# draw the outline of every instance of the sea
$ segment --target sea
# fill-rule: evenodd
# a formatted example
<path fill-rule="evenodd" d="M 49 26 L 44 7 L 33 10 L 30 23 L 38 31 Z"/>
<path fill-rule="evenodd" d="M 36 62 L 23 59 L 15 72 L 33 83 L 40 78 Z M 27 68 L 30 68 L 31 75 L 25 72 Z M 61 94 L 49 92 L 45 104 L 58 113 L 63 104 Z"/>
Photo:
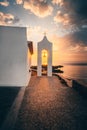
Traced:
<path fill-rule="evenodd" d="M 62 69 L 64 72 L 62 75 L 67 78 L 73 79 L 81 82 L 86 85 L 87 85 L 87 64 L 64 64 Z"/>

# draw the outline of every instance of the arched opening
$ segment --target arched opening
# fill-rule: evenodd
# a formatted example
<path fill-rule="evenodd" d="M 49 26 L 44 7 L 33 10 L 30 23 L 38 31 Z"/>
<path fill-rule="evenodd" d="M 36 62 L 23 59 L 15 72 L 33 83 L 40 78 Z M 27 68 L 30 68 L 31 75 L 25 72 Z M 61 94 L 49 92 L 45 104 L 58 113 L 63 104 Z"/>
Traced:
<path fill-rule="evenodd" d="M 47 71 L 48 59 L 48 51 L 44 49 L 43 51 L 42 49 L 42 75 L 47 75 Z"/>

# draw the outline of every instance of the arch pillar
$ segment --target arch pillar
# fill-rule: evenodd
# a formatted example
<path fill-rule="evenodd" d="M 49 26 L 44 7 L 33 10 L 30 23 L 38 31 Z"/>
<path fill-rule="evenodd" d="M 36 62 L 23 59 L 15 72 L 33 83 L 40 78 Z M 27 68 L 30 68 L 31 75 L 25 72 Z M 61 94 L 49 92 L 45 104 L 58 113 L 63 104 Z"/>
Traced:
<path fill-rule="evenodd" d="M 48 53 L 48 63 L 47 72 L 47 76 L 52 76 L 52 50 L 49 50 Z"/>
<path fill-rule="evenodd" d="M 41 76 L 42 64 L 41 66 L 42 62 L 41 51 L 38 47 L 38 62 L 37 71 L 37 75 L 40 76 Z"/>

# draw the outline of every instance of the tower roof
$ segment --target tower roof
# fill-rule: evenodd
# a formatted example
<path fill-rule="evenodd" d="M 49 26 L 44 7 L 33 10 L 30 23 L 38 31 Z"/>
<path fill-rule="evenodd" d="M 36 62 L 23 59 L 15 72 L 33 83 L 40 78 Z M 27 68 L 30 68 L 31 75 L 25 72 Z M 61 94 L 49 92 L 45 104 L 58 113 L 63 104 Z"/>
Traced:
<path fill-rule="evenodd" d="M 52 44 L 47 38 L 46 34 L 41 41 L 38 43 L 43 44 L 41 43 L 46 44 Z"/>

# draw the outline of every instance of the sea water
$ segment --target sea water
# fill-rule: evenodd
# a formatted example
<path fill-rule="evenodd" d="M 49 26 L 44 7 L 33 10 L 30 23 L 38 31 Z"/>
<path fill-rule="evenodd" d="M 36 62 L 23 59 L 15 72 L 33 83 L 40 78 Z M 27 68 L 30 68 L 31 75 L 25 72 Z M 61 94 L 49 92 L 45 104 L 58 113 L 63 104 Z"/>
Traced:
<path fill-rule="evenodd" d="M 63 65 L 65 66 L 61 69 L 64 71 L 63 76 L 69 78 L 81 81 L 82 82 L 87 85 L 87 65 L 73 65 L 69 64 L 71 65 Z"/>

